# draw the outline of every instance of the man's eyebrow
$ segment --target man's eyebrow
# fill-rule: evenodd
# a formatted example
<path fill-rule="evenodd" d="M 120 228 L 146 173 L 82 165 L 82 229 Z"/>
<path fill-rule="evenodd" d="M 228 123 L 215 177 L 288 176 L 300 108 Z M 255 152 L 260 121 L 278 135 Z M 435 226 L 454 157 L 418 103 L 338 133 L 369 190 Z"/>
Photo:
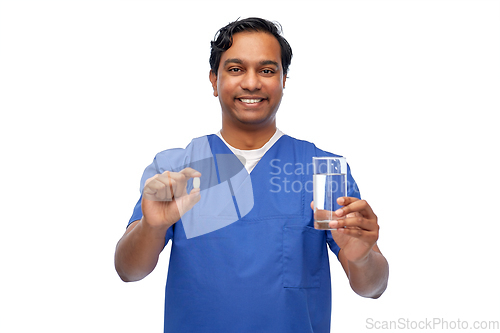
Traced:
<path fill-rule="evenodd" d="M 225 66 L 230 63 L 243 64 L 243 61 L 241 59 L 235 58 L 229 58 L 231 59 L 227 59 L 224 63 L 224 67 Z"/>
<path fill-rule="evenodd" d="M 268 65 L 273 65 L 279 68 L 279 66 L 278 62 L 270 60 L 265 60 L 258 63 L 263 66 Z"/>

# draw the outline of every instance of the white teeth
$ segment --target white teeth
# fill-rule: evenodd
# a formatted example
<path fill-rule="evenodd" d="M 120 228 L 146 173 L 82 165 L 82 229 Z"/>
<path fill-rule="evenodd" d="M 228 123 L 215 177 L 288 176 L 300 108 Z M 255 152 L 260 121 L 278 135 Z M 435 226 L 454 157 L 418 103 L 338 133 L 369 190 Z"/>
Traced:
<path fill-rule="evenodd" d="M 262 101 L 262 99 L 240 99 L 240 101 L 242 101 L 243 103 L 254 104 L 252 103 L 257 103 Z"/>

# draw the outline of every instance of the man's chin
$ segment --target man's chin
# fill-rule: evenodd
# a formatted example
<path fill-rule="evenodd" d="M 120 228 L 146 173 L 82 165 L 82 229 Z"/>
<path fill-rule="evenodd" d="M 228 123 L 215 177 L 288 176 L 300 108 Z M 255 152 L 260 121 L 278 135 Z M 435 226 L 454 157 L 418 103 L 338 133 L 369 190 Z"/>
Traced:
<path fill-rule="evenodd" d="M 251 129 L 255 130 L 264 128 L 268 126 L 273 127 L 275 127 L 275 118 L 269 118 L 265 117 L 267 118 L 248 118 L 240 119 L 239 122 L 242 126 L 243 127 L 247 129 Z"/>

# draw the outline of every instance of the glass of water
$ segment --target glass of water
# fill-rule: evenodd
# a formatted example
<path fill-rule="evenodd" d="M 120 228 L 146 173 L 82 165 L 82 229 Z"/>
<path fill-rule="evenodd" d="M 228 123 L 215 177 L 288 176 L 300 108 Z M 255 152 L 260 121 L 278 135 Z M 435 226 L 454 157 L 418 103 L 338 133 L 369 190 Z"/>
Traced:
<path fill-rule="evenodd" d="M 347 163 L 345 158 L 341 157 L 313 157 L 313 169 L 314 167 L 313 180 L 314 210 L 314 225 L 315 229 L 326 230 L 332 230 L 329 226 L 330 221 L 339 219 L 334 212 L 342 206 L 337 203 L 338 198 L 343 197 L 347 195 L 347 183 L 346 179 L 347 169 Z"/>

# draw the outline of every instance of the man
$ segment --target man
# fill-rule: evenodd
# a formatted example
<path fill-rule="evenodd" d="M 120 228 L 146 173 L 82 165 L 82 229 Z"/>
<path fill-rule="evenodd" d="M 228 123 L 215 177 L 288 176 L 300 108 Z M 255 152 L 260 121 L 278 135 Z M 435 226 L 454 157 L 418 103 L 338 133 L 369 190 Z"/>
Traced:
<path fill-rule="evenodd" d="M 222 107 L 222 129 L 218 134 L 195 139 L 184 149 L 169 150 L 159 153 L 145 172 L 141 184 L 142 194 L 124 235 L 117 245 L 115 260 L 116 271 L 124 281 L 137 281 L 148 275 L 156 266 L 159 255 L 168 241 L 173 239 L 165 299 L 165 332 L 329 332 L 331 313 L 331 282 L 326 244 L 336 254 L 348 277 L 353 290 L 362 296 L 376 298 L 384 292 L 388 278 L 388 264 L 376 244 L 379 229 L 376 216 L 366 201 L 360 200 L 356 184 L 348 171 L 348 196 L 338 200 L 343 207 L 336 212 L 337 216 L 346 218 L 330 224 L 334 231 L 321 231 L 313 228 L 312 194 L 309 185 L 312 178 L 309 166 L 313 156 L 333 156 L 307 142 L 291 138 L 276 129 L 276 114 L 280 104 L 292 53 L 291 48 L 273 23 L 256 17 L 231 23 L 220 30 L 212 44 L 210 81 Z"/>

